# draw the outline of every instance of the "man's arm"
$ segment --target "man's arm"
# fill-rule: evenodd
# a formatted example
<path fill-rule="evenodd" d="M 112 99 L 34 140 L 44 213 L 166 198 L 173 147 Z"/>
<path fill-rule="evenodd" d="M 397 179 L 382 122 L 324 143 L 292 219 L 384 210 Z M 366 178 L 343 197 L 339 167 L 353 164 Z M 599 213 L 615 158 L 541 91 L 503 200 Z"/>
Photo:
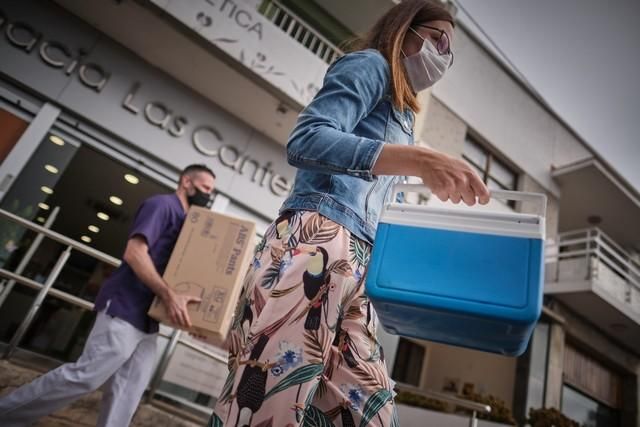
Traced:
<path fill-rule="evenodd" d="M 191 302 L 200 302 L 199 298 L 192 296 L 177 295 L 166 283 L 157 271 L 148 252 L 148 246 L 145 238 L 139 235 L 136 235 L 128 240 L 123 259 L 132 269 L 138 278 L 156 294 L 163 302 L 169 315 L 171 321 L 175 324 L 182 327 L 191 327 L 191 323 L 187 309 L 187 304 Z"/>

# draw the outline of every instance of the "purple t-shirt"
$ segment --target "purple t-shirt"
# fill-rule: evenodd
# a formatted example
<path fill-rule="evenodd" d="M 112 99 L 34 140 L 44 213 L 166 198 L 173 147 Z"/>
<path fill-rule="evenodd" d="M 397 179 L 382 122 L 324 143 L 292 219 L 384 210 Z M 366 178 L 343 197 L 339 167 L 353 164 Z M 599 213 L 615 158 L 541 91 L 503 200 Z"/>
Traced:
<path fill-rule="evenodd" d="M 185 212 L 181 203 L 176 194 L 152 196 L 144 201 L 137 211 L 134 221 L 129 233 L 129 239 L 135 236 L 140 236 L 145 239 L 149 248 L 149 254 L 159 274 L 163 274 L 185 219 Z M 152 290 L 139 280 L 132 269 L 126 262 L 122 263 L 102 285 L 96 298 L 94 310 L 99 311 L 104 309 L 109 301 L 108 314 L 125 320 L 141 331 L 148 333 L 158 332 L 159 327 L 157 322 L 146 315 L 155 295 Z"/>

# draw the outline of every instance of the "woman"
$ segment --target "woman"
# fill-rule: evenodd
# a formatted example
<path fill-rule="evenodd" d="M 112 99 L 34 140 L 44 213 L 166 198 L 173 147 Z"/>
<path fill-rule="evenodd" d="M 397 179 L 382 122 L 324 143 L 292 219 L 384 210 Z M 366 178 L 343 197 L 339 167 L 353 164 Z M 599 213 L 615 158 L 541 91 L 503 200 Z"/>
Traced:
<path fill-rule="evenodd" d="M 405 0 L 387 12 L 373 28 L 359 50 L 343 56 L 330 67 L 318 95 L 300 115 L 287 146 L 289 163 L 298 168 L 294 188 L 282 207 L 280 216 L 268 229 L 247 276 L 230 335 L 229 375 L 210 421 L 210 426 L 384 425 L 398 425 L 391 387 L 382 349 L 376 339 L 376 316 L 364 292 L 364 277 L 379 216 L 387 192 L 397 176 L 419 176 L 441 200 L 488 203 L 489 191 L 465 162 L 413 144 L 414 113 L 419 110 L 416 93 L 433 85 L 446 72 L 453 59 L 450 43 L 453 35 L 453 18 L 439 3 L 422 0 Z"/>

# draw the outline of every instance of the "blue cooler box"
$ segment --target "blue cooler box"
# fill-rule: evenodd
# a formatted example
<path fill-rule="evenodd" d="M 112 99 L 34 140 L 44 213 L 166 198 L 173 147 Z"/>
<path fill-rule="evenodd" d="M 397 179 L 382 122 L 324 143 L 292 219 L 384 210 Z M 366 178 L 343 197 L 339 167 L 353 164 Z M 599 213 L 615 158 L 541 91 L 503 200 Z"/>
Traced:
<path fill-rule="evenodd" d="M 385 330 L 393 334 L 435 341 L 447 344 L 513 356 L 523 354 L 540 313 L 542 304 L 546 197 L 541 194 L 504 191 L 492 191 L 492 198 L 537 202 L 540 215 L 488 211 L 484 208 L 449 209 L 399 203 L 387 204 L 382 214 L 375 240 L 366 280 L 366 289 Z M 404 184 L 394 187 L 394 195 L 399 191 L 428 191 L 425 186 Z"/>

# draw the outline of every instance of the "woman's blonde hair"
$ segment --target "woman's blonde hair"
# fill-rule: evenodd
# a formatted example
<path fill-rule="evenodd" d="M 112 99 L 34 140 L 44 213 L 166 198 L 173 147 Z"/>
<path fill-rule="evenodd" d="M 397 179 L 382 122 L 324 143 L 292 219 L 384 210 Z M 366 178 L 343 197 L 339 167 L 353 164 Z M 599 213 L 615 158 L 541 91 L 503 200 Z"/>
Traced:
<path fill-rule="evenodd" d="M 348 50 L 352 51 L 373 48 L 381 52 L 390 65 L 390 89 L 394 106 L 402 111 L 407 107 L 417 112 L 420 108 L 416 95 L 413 91 L 407 78 L 403 64 L 401 51 L 405 35 L 411 26 L 437 20 L 443 20 L 455 25 L 453 17 L 440 0 L 405 0 L 393 7 L 380 18 L 363 39 L 358 40 L 351 44 Z"/>

